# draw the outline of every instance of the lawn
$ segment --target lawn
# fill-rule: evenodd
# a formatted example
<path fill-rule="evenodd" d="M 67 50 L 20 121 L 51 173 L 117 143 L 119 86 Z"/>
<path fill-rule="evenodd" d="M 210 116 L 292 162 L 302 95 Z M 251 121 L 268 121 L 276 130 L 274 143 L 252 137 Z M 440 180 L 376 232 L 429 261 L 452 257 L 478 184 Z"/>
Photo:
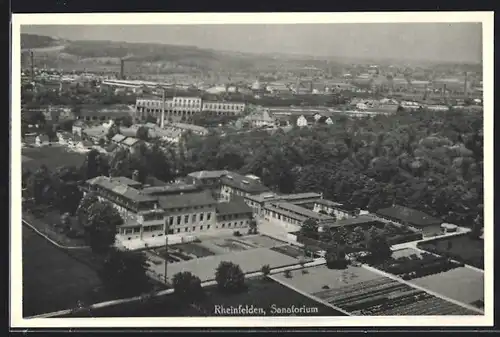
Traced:
<path fill-rule="evenodd" d="M 110 300 L 102 289 L 100 279 L 94 270 L 87 265 L 74 258 L 64 251 L 57 248 L 41 237 L 28 227 L 23 225 L 23 317 L 75 307 L 79 300 L 87 304 Z M 81 256 L 92 254 L 85 249 L 77 253 Z"/>
<path fill-rule="evenodd" d="M 233 241 L 235 240 L 229 239 L 218 239 L 220 240 L 215 240 L 211 241 L 211 243 L 217 246 L 222 248 L 228 252 L 239 252 L 244 251 L 250 248 L 248 245 L 243 244 Z"/>
<path fill-rule="evenodd" d="M 228 295 L 220 292 L 216 286 L 205 287 L 206 296 L 196 307 L 183 305 L 175 295 L 169 295 L 159 298 L 155 298 L 145 303 L 137 302 L 94 310 L 92 314 L 95 317 L 184 317 L 219 316 L 215 310 L 219 306 L 225 307 L 252 306 L 255 308 L 262 308 L 265 314 L 275 316 L 280 315 L 276 312 L 271 312 L 271 306 L 274 305 L 279 308 L 289 308 L 293 306 L 298 307 L 304 306 L 310 308 L 317 308 L 314 313 L 308 315 L 323 316 L 342 316 L 343 314 L 329 307 L 308 298 L 270 279 L 263 279 L 257 277 L 255 278 L 246 280 L 247 289 L 241 293 Z M 290 316 L 286 314 L 280 314 L 283 316 Z"/>
<path fill-rule="evenodd" d="M 484 274 L 478 271 L 465 267 L 461 267 L 441 273 L 427 276 L 411 280 L 410 282 L 429 290 L 466 304 L 471 304 L 477 301 L 484 300 Z"/>
<path fill-rule="evenodd" d="M 447 256 L 464 263 L 484 270 L 484 241 L 479 239 L 475 240 L 467 235 L 459 235 L 425 242 L 418 243 L 419 248 L 441 255 Z"/>
<path fill-rule="evenodd" d="M 57 145 L 48 146 L 33 148 L 23 148 L 22 151 L 23 161 L 22 165 L 34 171 L 43 164 L 47 166 L 51 171 L 61 166 L 73 166 L 80 167 L 85 159 L 85 154 L 74 152 L 70 152 L 64 147 Z"/>
<path fill-rule="evenodd" d="M 260 271 L 261 267 L 265 264 L 269 264 L 272 269 L 275 268 L 298 264 L 299 260 L 265 248 L 254 249 L 220 255 L 215 255 L 207 257 L 169 264 L 167 267 L 167 271 L 169 278 L 179 272 L 185 271 L 189 271 L 200 278 L 202 282 L 215 279 L 215 271 L 221 261 L 230 261 L 240 266 L 244 273 L 248 273 Z M 157 274 L 163 275 L 164 271 L 164 263 L 150 266 Z"/>

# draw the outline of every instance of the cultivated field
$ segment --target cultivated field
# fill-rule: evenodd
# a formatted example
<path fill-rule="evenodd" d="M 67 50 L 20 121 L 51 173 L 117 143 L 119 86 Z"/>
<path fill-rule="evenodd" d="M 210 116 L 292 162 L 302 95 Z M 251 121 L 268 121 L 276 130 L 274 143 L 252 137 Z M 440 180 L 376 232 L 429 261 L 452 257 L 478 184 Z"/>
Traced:
<path fill-rule="evenodd" d="M 101 282 L 95 271 L 85 264 L 75 259 L 66 252 L 55 247 L 26 226 L 23 226 L 23 313 L 23 317 L 76 307 L 78 300 L 86 304 L 90 304 L 110 299 L 101 288 Z"/>
<path fill-rule="evenodd" d="M 273 276 L 297 289 L 317 297 L 355 315 L 474 315 L 478 313 L 461 307 L 389 278 L 381 276 L 361 267 L 349 267 L 344 270 L 331 270 L 323 266 L 305 269 L 309 272 L 305 274 L 301 271 L 294 271 L 289 279 L 282 274 Z"/>
<path fill-rule="evenodd" d="M 51 171 L 61 166 L 73 166 L 80 167 L 85 159 L 85 154 L 74 152 L 70 152 L 62 146 L 52 145 L 54 146 L 48 146 L 33 148 L 22 148 L 23 163 L 22 166 L 31 170 L 35 170 L 42 165 L 46 165 Z"/>
<path fill-rule="evenodd" d="M 425 250 L 441 255 L 447 256 L 464 263 L 483 269 L 484 267 L 484 241 L 479 239 L 475 240 L 466 235 L 459 235 L 456 236 L 419 243 L 418 247 Z"/>

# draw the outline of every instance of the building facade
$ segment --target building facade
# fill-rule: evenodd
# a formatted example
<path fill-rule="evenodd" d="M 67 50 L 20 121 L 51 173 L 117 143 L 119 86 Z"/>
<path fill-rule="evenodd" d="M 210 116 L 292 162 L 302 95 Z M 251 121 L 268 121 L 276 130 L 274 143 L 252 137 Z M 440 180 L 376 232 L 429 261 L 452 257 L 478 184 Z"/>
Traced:
<path fill-rule="evenodd" d="M 145 120 L 148 116 L 152 116 L 161 122 L 165 123 L 169 121 L 179 121 L 183 120 L 187 121 L 191 120 L 193 116 L 203 112 L 208 114 L 222 116 L 222 115 L 233 116 L 242 114 L 245 109 L 245 103 L 235 102 L 226 102 L 204 101 L 199 97 L 173 97 L 175 98 L 165 100 L 164 105 L 165 114 L 162 117 L 163 104 L 161 99 L 137 99 L 135 108 L 136 112 L 136 119 Z"/>

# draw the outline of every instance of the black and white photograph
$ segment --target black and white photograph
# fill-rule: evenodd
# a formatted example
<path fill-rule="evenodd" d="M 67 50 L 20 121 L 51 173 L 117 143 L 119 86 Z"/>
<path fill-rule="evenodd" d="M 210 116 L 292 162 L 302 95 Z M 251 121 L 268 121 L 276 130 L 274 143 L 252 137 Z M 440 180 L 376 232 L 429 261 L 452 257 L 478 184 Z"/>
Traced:
<path fill-rule="evenodd" d="M 241 14 L 67 14 L 13 15 L 11 181 L 12 185 L 11 256 L 11 327 L 256 326 L 492 326 L 493 320 L 493 14 L 488 12 L 402 13 Z"/>

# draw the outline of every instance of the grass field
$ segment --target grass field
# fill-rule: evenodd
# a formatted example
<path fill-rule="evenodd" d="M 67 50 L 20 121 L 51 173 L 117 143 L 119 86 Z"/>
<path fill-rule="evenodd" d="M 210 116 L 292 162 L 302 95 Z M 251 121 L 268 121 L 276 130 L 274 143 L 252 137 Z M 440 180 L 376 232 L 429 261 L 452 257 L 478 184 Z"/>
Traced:
<path fill-rule="evenodd" d="M 70 152 L 62 146 L 54 145 L 52 146 L 48 146 L 32 148 L 23 148 L 22 153 L 23 161 L 22 165 L 31 170 L 35 170 L 42 165 L 46 165 L 51 171 L 61 166 L 73 166 L 80 167 L 85 159 L 85 154 L 74 152 Z"/>
<path fill-rule="evenodd" d="M 466 304 L 471 304 L 478 301 L 484 300 L 484 274 L 478 271 L 465 267 L 461 267 L 437 274 L 427 276 L 409 281 L 410 282 L 429 290 Z"/>
<path fill-rule="evenodd" d="M 475 267 L 483 269 L 484 267 L 484 240 L 475 240 L 466 235 L 459 235 L 446 238 L 423 242 L 418 244 L 419 248 L 441 255 L 449 256 L 456 260 Z"/>
<path fill-rule="evenodd" d="M 316 308 L 313 312 L 303 315 L 328 316 L 342 316 L 343 314 L 329 307 L 308 298 L 270 279 L 262 279 L 259 277 L 246 280 L 247 288 L 244 292 L 230 295 L 221 293 L 216 286 L 206 287 L 205 289 L 206 297 L 195 307 L 187 305 L 183 305 L 175 295 L 170 295 L 153 299 L 146 303 L 136 303 L 138 302 L 95 310 L 92 314 L 95 317 L 179 317 L 222 316 L 215 311 L 217 305 L 225 308 L 243 306 L 254 306 L 254 308 L 262 308 L 265 315 L 280 316 L 289 316 L 289 314 L 275 312 L 271 309 L 273 304 L 278 308 L 289 308 L 293 306 L 298 307 L 304 306 L 310 308 Z"/>
<path fill-rule="evenodd" d="M 285 246 L 272 247 L 271 250 L 284 254 L 291 257 L 298 258 L 304 255 L 304 252 L 301 250 L 295 247 L 287 245 L 283 245 Z"/>
<path fill-rule="evenodd" d="M 23 225 L 23 317 L 75 307 L 79 300 L 86 304 L 90 304 L 111 299 L 102 291 L 100 279 L 93 269 L 52 245 L 29 228 Z M 82 257 L 91 253 L 87 250 L 79 252 Z"/>

